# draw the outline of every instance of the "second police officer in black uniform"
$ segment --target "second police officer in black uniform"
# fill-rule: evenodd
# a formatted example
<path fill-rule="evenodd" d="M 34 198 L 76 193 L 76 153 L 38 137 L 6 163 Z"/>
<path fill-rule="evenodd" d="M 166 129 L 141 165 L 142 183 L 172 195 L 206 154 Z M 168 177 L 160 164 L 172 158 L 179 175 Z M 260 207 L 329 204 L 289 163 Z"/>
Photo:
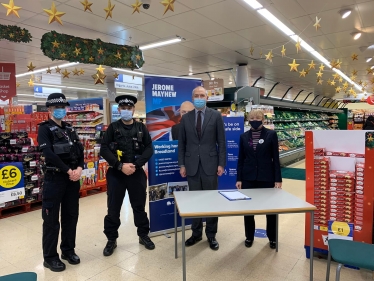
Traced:
<path fill-rule="evenodd" d="M 45 158 L 45 165 L 43 168 L 45 175 L 44 182 L 42 203 L 43 235 L 42 241 L 44 261 L 44 266 L 53 271 L 57 272 L 65 270 L 65 264 L 60 260 L 57 248 L 60 226 L 60 206 L 61 208 L 61 257 L 66 260 L 71 264 L 80 264 L 80 259 L 75 253 L 76 228 L 78 219 L 79 207 L 79 201 L 80 179 L 82 170 L 84 166 L 84 160 L 83 147 L 75 130 L 68 124 L 62 120 L 66 115 L 66 106 L 70 106 L 64 95 L 60 93 L 53 93 L 48 96 L 46 104 L 51 115 L 50 119 L 41 123 L 38 132 L 38 140 L 39 146 Z"/>
<path fill-rule="evenodd" d="M 108 256 L 112 255 L 114 250 L 117 246 L 118 230 L 120 226 L 120 212 L 127 189 L 129 195 L 129 199 L 133 210 L 134 220 L 140 244 L 144 245 L 146 249 L 153 250 L 155 246 L 148 236 L 150 230 L 148 217 L 145 211 L 146 199 L 147 179 L 143 167 L 153 155 L 152 141 L 148 131 L 143 123 L 133 120 L 133 116 L 137 99 L 136 97 L 129 95 L 117 96 L 115 100 L 118 104 L 118 110 L 121 116 L 121 119 L 110 124 L 102 140 L 100 153 L 103 158 L 108 162 L 110 167 L 106 175 L 107 179 L 107 202 L 108 212 L 104 220 L 104 232 L 108 240 L 103 252 L 104 256 Z"/>

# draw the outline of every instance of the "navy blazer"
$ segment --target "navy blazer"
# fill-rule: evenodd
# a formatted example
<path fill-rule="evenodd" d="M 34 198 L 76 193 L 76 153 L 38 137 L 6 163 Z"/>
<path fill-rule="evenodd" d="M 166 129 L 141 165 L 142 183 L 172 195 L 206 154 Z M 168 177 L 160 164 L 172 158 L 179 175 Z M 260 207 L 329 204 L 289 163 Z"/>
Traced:
<path fill-rule="evenodd" d="M 263 142 L 257 144 L 256 151 L 254 151 L 253 146 L 250 146 L 249 142 L 252 138 L 252 132 L 251 129 L 240 136 L 239 151 L 239 157 L 237 167 L 237 181 L 257 181 L 278 182 L 282 182 L 280 163 L 279 157 L 278 138 L 275 131 L 264 128 L 263 127 L 260 138 Z"/>

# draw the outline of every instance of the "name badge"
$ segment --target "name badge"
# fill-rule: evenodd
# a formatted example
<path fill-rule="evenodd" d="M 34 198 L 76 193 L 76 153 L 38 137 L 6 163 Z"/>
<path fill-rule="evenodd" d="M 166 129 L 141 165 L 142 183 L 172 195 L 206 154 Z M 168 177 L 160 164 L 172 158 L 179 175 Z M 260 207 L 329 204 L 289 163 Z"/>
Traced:
<path fill-rule="evenodd" d="M 259 141 L 259 144 L 263 144 L 264 142 L 263 138 L 262 140 L 261 138 Z"/>

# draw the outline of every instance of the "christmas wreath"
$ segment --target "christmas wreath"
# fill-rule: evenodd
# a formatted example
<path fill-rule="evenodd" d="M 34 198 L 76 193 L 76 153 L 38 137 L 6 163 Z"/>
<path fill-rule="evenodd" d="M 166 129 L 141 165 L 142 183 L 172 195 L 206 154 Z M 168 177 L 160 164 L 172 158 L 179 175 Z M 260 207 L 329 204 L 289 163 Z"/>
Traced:
<path fill-rule="evenodd" d="M 20 28 L 20 27 L 12 25 L 4 25 L 0 24 L 0 40 L 5 39 L 12 42 L 19 43 L 27 43 L 31 41 L 32 37 L 28 30 Z"/>
<path fill-rule="evenodd" d="M 53 60 L 65 60 L 71 62 L 77 62 L 90 64 L 103 65 L 120 68 L 124 68 L 137 69 L 142 67 L 144 63 L 143 55 L 141 50 L 137 46 L 133 47 L 124 45 L 120 45 L 104 42 L 99 39 L 94 40 L 71 36 L 72 35 L 61 34 L 54 31 L 43 34 L 41 41 L 41 49 L 45 55 Z"/>

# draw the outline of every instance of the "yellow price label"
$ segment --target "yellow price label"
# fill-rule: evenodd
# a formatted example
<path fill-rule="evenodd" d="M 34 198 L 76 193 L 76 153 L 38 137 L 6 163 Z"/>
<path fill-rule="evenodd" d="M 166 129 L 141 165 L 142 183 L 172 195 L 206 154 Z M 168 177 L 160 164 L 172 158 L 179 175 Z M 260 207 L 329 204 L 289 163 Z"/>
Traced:
<path fill-rule="evenodd" d="M 12 188 L 16 186 L 21 180 L 22 175 L 20 169 L 15 166 L 9 165 L 10 166 L 6 166 L 1 169 L 0 170 L 0 186 L 4 188 Z"/>
<path fill-rule="evenodd" d="M 328 227 L 322 226 L 320 226 L 320 230 L 323 231 L 328 231 Z"/>
<path fill-rule="evenodd" d="M 19 196 L 19 199 L 24 199 L 24 196 Z"/>
<path fill-rule="evenodd" d="M 350 234 L 351 230 L 349 224 L 345 222 L 340 222 L 334 221 L 331 226 L 331 228 L 332 232 L 336 235 L 344 236 L 348 236 Z"/>
<path fill-rule="evenodd" d="M 94 164 L 95 166 L 94 162 L 89 162 L 88 164 L 87 162 L 87 167 L 90 168 L 94 168 L 95 167 Z"/>

